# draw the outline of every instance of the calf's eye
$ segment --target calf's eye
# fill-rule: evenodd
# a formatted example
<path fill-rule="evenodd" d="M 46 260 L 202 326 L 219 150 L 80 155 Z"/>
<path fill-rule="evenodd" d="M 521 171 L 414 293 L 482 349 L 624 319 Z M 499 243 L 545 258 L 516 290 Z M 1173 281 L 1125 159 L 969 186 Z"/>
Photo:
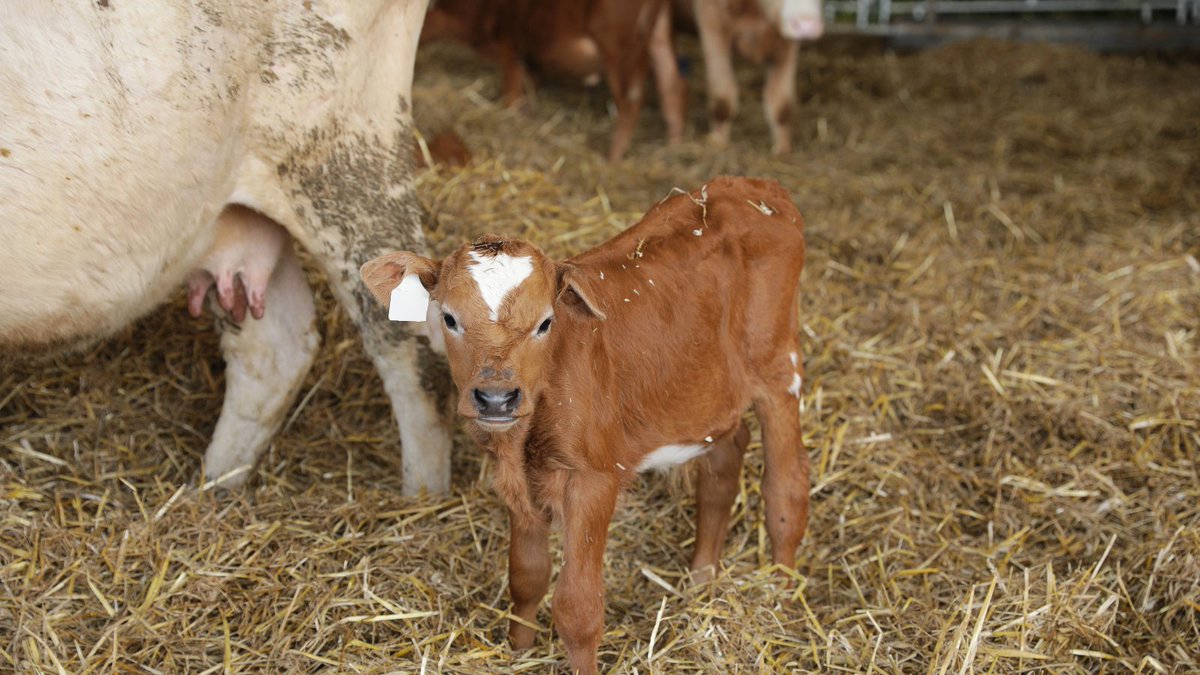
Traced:
<path fill-rule="evenodd" d="M 448 313 L 443 313 L 443 320 L 447 328 L 453 331 L 457 331 L 458 327 L 457 321 Z"/>
<path fill-rule="evenodd" d="M 545 335 L 549 330 L 551 326 L 552 321 L 552 317 L 548 317 L 542 322 L 537 329 L 537 336 Z"/>

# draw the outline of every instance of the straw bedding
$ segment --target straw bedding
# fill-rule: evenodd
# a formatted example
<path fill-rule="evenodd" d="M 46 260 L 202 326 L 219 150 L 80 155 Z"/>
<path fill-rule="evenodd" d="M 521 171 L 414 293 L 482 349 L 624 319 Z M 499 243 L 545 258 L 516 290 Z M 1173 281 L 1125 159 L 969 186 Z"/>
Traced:
<path fill-rule="evenodd" d="M 475 164 L 419 176 L 431 243 L 440 252 L 486 230 L 530 238 L 564 256 L 606 239 L 676 187 L 688 189 L 724 172 L 774 177 L 787 185 L 807 220 L 810 253 L 802 285 L 802 331 L 807 372 L 802 406 L 813 479 L 812 514 L 794 584 L 786 589 L 769 569 L 759 490 L 760 452 L 751 450 L 719 580 L 698 588 L 684 580 L 694 526 L 687 472 L 648 476 L 623 500 L 611 529 L 602 666 L 617 672 L 1179 672 L 1200 670 L 1200 174 L 1200 64 L 1186 60 L 1099 56 L 1069 48 L 973 42 L 910 56 L 833 40 L 802 52 L 794 157 L 771 159 L 757 94 L 760 73 L 742 68 L 743 108 L 730 149 L 706 147 L 698 49 L 690 42 L 692 141 L 667 150 L 654 109 L 645 112 L 631 157 L 611 167 L 600 160 L 610 128 L 603 92 L 550 84 L 524 112 L 497 109 L 498 78 L 462 49 L 435 48 L 419 58 L 415 112 L 423 131 L 453 127 L 468 141 Z M 415 499 L 400 498 L 396 433 L 383 392 L 347 319 L 318 282 L 323 347 L 298 404 L 247 489 L 221 495 L 191 488 L 222 399 L 222 364 L 210 321 L 189 319 L 179 300 L 88 352 L 0 368 L 0 672 L 542 672 L 562 667 L 564 655 L 543 611 L 538 647 L 514 658 L 505 643 L 507 525 L 500 503 L 487 487 L 491 468 L 463 436 L 455 446 L 453 494 Z"/>

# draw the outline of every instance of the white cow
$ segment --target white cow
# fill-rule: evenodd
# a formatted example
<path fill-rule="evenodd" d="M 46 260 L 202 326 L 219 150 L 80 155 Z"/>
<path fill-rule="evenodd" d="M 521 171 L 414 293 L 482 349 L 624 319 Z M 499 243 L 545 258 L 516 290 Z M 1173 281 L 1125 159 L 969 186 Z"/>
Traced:
<path fill-rule="evenodd" d="M 12 355 L 107 336 L 158 305 L 189 279 L 192 311 L 198 311 L 209 285 L 216 283 L 218 304 L 243 321 L 223 320 L 221 346 L 228 365 L 225 403 L 205 459 L 206 478 L 239 485 L 279 426 L 311 364 L 318 343 L 312 295 L 292 250 L 291 238 L 310 252 L 362 333 L 399 421 L 405 492 L 447 489 L 450 435 L 431 384 L 436 380 L 428 348 L 385 318 L 357 281 L 360 264 L 384 252 L 425 245 L 412 186 L 410 94 L 415 52 L 427 0 L 312 0 L 285 2 L 218 0 L 42 0 L 5 3 L 0 28 L 0 349 Z"/>
<path fill-rule="evenodd" d="M 731 123 L 737 112 L 738 98 L 737 82 L 732 63 L 732 53 L 735 48 L 754 62 L 766 64 L 766 76 L 763 89 L 763 102 L 774 154 L 787 154 L 791 149 L 789 118 L 795 103 L 795 87 L 799 41 L 818 39 L 823 33 L 822 0 L 674 0 L 674 7 L 680 14 L 694 18 L 701 41 L 706 71 L 706 83 L 709 101 L 710 139 L 718 146 L 727 146 L 731 133 Z"/>

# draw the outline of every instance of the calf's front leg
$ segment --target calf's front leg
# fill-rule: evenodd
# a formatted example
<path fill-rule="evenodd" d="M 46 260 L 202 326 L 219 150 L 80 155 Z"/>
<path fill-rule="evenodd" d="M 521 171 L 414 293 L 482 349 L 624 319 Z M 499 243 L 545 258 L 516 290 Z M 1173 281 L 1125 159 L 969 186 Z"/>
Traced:
<path fill-rule="evenodd" d="M 697 502 L 697 530 L 691 572 L 694 583 L 704 583 L 712 579 L 719 568 L 720 556 L 728 530 L 732 508 L 738 493 L 740 476 L 745 453 L 750 439 L 750 432 L 744 423 L 740 423 L 735 429 L 717 440 L 710 451 L 697 462 L 696 498 Z"/>
<path fill-rule="evenodd" d="M 534 623 L 540 602 L 548 590 L 551 567 L 549 548 L 549 522 L 541 519 L 527 524 L 519 515 L 510 512 L 509 590 L 513 605 L 512 614 L 527 623 Z M 514 650 L 523 650 L 532 647 L 535 637 L 535 629 L 513 618 L 510 622 L 509 638 Z"/>
<path fill-rule="evenodd" d="M 554 624 L 566 647 L 572 673 L 587 675 L 597 672 L 597 652 L 603 632 L 604 608 L 603 561 L 608 529 L 615 507 L 619 484 L 615 476 L 594 471 L 575 471 L 568 482 L 563 510 L 564 542 L 564 561 L 553 599 Z"/>

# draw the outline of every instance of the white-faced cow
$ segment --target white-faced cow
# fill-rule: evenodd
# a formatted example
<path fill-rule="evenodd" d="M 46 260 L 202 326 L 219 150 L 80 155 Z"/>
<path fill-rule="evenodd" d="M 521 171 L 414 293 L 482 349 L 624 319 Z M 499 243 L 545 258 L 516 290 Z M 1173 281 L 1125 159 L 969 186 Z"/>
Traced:
<path fill-rule="evenodd" d="M 766 74 L 763 90 L 763 106 L 772 141 L 772 153 L 785 154 L 791 151 L 789 119 L 795 104 L 795 87 L 799 41 L 819 39 L 824 30 L 821 0 L 674 0 L 674 7 L 680 15 L 694 19 L 701 41 L 705 64 L 710 126 L 710 140 L 719 146 L 726 146 L 730 140 L 732 121 L 738 109 L 738 88 L 732 62 L 734 48 L 756 64 L 765 64 Z"/>
<path fill-rule="evenodd" d="M 808 457 L 802 444 L 798 404 L 803 376 L 797 339 L 797 292 L 805 251 L 801 217 L 783 187 L 768 181 L 721 177 L 694 191 L 665 199 L 634 226 L 603 245 L 564 262 L 555 262 L 530 243 L 487 237 L 438 261 L 405 252 L 386 255 L 364 265 L 362 278 L 380 303 L 390 304 L 395 288 L 421 284 L 440 308 L 439 320 L 459 396 L 458 409 L 479 441 L 497 460 L 495 486 L 510 510 L 510 590 L 514 606 L 509 636 L 517 649 L 533 645 L 532 622 L 550 581 L 549 526 L 556 519 L 563 526 L 563 566 L 553 600 L 554 623 L 565 643 L 573 672 L 595 673 L 597 648 L 604 628 L 603 560 L 607 531 L 621 489 L 633 483 L 638 472 L 698 459 L 698 524 L 692 568 L 700 579 L 713 575 L 727 530 L 748 438 L 740 416 L 752 406 L 763 428 L 765 518 L 775 564 L 791 566 L 806 527 L 809 491 Z"/>
<path fill-rule="evenodd" d="M 399 421 L 405 491 L 448 488 L 450 439 L 437 403 L 422 382 L 429 356 L 408 331 L 392 327 L 356 281 L 360 264 L 398 246 L 423 248 L 419 209 L 412 191 L 410 93 L 415 52 L 426 0 L 322 0 L 276 3 L 231 1 L 41 0 L 7 3 L 0 26 L 0 345 L 7 354 L 72 345 L 112 333 L 163 302 L 187 280 L 191 289 L 189 308 L 198 313 L 210 286 L 217 286 L 215 305 L 233 314 L 220 340 L 227 364 L 225 403 L 205 458 L 206 477 L 238 485 L 277 429 L 312 361 L 317 344 L 312 295 L 292 250 L 293 240 L 308 250 L 325 272 L 336 295 L 360 328 Z"/>

